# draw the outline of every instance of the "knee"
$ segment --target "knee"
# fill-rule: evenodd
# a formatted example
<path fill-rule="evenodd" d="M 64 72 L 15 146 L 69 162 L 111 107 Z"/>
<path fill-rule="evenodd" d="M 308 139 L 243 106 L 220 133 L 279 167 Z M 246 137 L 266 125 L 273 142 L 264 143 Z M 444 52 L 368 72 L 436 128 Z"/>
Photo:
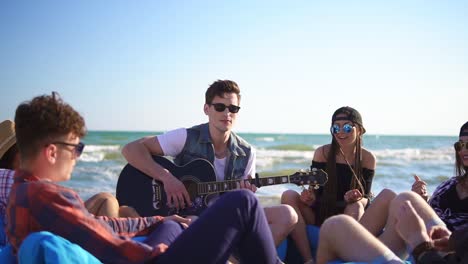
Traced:
<path fill-rule="evenodd" d="M 357 211 L 364 210 L 364 204 L 363 204 L 360 202 L 352 202 L 354 203 L 347 204 L 345 208 L 345 211 L 351 211 L 353 212 Z"/>
<path fill-rule="evenodd" d="M 254 193 L 252 191 L 245 189 L 237 189 L 239 190 L 232 191 L 225 194 L 222 196 L 226 196 L 227 203 L 231 203 L 234 206 L 239 207 L 237 206 L 243 207 L 246 203 L 250 207 L 258 205 L 258 200 Z"/>
<path fill-rule="evenodd" d="M 406 191 L 399 194 L 393 199 L 393 203 L 397 204 L 401 204 L 406 201 L 417 202 L 425 202 L 421 197 L 420 195 L 414 192 L 410 191 Z"/>
<path fill-rule="evenodd" d="M 378 196 L 381 197 L 387 201 L 391 201 L 392 200 L 397 196 L 395 192 L 389 189 L 386 188 L 384 189 L 380 192 Z"/>
<path fill-rule="evenodd" d="M 269 223 L 273 224 L 277 224 L 282 226 L 289 227 L 287 228 L 294 226 L 298 221 L 298 215 L 294 209 L 293 207 L 283 204 L 285 205 L 281 205 L 273 207 L 265 208 L 266 212 L 267 210 L 269 211 L 266 215 L 271 219 L 268 219 Z"/>
<path fill-rule="evenodd" d="M 126 206 L 120 206 L 119 209 L 119 217 L 140 217 L 140 216 L 136 210 L 132 207 Z"/>
<path fill-rule="evenodd" d="M 238 196 L 238 199 L 246 199 L 248 200 L 253 199 L 257 200 L 255 195 L 252 191 L 245 189 L 238 189 L 238 190 L 231 192 L 230 193 L 234 194 L 232 195 Z"/>
<path fill-rule="evenodd" d="M 297 224 L 298 220 L 298 215 L 294 208 L 288 205 L 283 205 L 282 208 L 282 214 L 287 217 L 284 218 L 289 219 L 289 220 L 286 224 L 290 226 L 293 226 Z"/>
<path fill-rule="evenodd" d="M 95 195 L 89 199 L 85 202 L 85 206 L 89 212 L 95 215 L 101 215 L 113 217 L 118 217 L 119 209 L 119 204 L 116 198 L 112 194 L 104 192 L 102 192 Z"/>
<path fill-rule="evenodd" d="M 114 201 L 117 202 L 117 200 L 114 195 L 110 194 L 112 193 L 104 192 L 100 192 L 91 197 L 88 201 L 92 201 L 107 202 L 107 201 L 114 202 Z"/>
<path fill-rule="evenodd" d="M 349 216 L 344 214 L 339 214 L 341 215 L 337 215 L 330 217 L 324 221 L 320 228 L 320 233 L 324 233 L 335 232 L 341 227 L 348 227 L 352 225 L 352 224 L 356 222 L 355 219 Z"/>
<path fill-rule="evenodd" d="M 293 206 L 297 205 L 299 199 L 299 195 L 296 191 L 292 190 L 288 190 L 284 192 L 283 191 L 281 198 L 281 203 Z"/>
<path fill-rule="evenodd" d="M 161 228 L 174 235 L 177 236 L 181 233 L 182 233 L 184 229 L 183 228 L 180 224 L 172 220 L 165 220 L 157 227 L 160 228 Z"/>

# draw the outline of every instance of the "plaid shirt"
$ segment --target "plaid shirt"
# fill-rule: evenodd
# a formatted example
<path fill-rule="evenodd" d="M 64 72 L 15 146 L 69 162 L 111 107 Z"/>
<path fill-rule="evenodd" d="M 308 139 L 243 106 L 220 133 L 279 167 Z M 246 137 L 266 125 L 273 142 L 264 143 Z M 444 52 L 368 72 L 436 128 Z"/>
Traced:
<path fill-rule="evenodd" d="M 151 259 L 165 251 L 168 247 L 162 243 L 154 247 L 131 240 L 130 237 L 149 234 L 163 218 L 159 216 L 135 218 L 114 218 L 95 216 L 89 213 L 77 193 L 70 189 L 56 184 L 50 181 L 43 180 L 33 175 L 23 171 L 17 171 L 10 195 L 7 211 L 7 225 L 6 230 L 9 241 L 16 252 L 24 239 L 32 232 L 43 231 L 48 231 L 61 236 L 80 246 L 105 263 L 126 263 L 143 262 Z"/>
<path fill-rule="evenodd" d="M 452 178 L 441 184 L 437 187 L 432 196 L 429 203 L 434 210 L 437 214 L 446 224 L 448 228 L 452 231 L 468 228 L 468 208 L 463 211 L 455 211 L 447 205 L 451 203 L 445 201 L 450 193 L 454 193 L 453 196 L 458 198 L 458 201 L 452 201 L 455 202 L 461 202 L 456 193 L 456 186 L 458 182 L 457 177 L 452 177 Z"/>
<path fill-rule="evenodd" d="M 16 173 L 12 170 L 6 169 L 0 169 L 0 217 L 5 217 L 6 209 L 8 203 L 8 199 L 12 184 L 13 184 L 14 178 L 14 173 Z"/>

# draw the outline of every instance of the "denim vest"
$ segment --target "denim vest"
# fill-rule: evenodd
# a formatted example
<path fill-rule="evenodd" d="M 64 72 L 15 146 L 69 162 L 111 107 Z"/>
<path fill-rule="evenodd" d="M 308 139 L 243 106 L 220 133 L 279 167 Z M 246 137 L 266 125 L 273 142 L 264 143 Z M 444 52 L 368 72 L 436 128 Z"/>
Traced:
<path fill-rule="evenodd" d="M 174 158 L 174 163 L 181 166 L 195 159 L 200 158 L 208 160 L 212 164 L 214 164 L 215 153 L 214 152 L 214 147 L 211 140 L 208 123 L 198 125 L 191 128 L 187 129 L 187 139 L 181 152 Z M 242 178 L 250 157 L 251 151 L 251 146 L 244 140 L 233 132 L 231 132 L 230 138 L 228 144 L 228 154 L 226 164 L 224 179 L 227 180 Z"/>

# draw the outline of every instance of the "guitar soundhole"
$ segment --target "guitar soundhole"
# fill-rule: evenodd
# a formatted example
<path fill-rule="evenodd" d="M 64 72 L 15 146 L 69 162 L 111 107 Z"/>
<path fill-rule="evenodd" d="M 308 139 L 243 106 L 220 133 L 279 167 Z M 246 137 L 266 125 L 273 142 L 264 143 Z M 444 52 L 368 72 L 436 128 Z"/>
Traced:
<path fill-rule="evenodd" d="M 154 201 L 153 204 L 153 208 L 157 210 L 161 209 L 160 201 Z"/>
<path fill-rule="evenodd" d="M 194 202 L 197 197 L 198 193 L 197 187 L 198 185 L 196 183 L 192 182 L 184 182 L 184 184 L 189 194 L 191 201 Z"/>

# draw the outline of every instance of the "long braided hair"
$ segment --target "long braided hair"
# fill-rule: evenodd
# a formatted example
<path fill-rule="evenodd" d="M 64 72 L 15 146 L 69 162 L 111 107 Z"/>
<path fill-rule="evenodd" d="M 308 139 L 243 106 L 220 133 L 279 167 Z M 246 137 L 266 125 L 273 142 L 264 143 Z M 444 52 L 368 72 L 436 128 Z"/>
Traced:
<path fill-rule="evenodd" d="M 341 213 L 341 206 L 337 202 L 337 185 L 338 179 L 336 171 L 336 158 L 338 155 L 342 155 L 350 169 L 353 175 L 349 189 L 359 189 L 363 195 L 365 191 L 363 184 L 364 180 L 362 173 L 362 136 L 365 132 L 365 129 L 362 124 L 362 119 L 358 111 L 350 107 L 342 107 L 335 111 L 332 117 L 332 126 L 338 115 L 343 114 L 347 117 L 343 118 L 339 118 L 339 120 L 348 120 L 352 122 L 354 126 L 359 127 L 359 133 L 357 136 L 355 143 L 355 152 L 354 163 L 351 165 L 347 159 L 340 145 L 332 132 L 332 140 L 330 149 L 327 155 L 326 169 L 328 176 L 328 182 L 324 187 L 322 199 L 320 201 L 320 211 L 318 219 L 319 224 L 323 223 L 324 220 L 333 215 Z"/>

